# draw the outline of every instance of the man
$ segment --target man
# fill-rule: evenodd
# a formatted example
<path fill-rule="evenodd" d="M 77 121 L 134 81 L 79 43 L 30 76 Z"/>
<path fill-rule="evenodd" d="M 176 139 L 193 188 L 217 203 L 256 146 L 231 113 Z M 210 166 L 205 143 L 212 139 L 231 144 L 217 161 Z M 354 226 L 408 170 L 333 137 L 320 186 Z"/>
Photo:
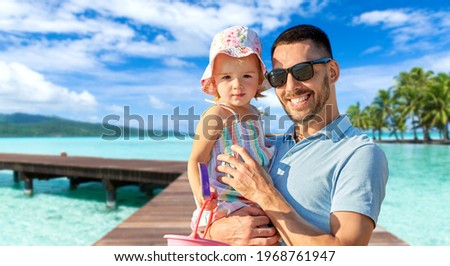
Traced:
<path fill-rule="evenodd" d="M 275 142 L 277 153 L 270 171 L 270 176 L 254 161 L 242 147 L 233 147 L 244 162 L 225 154 L 219 155 L 218 159 L 234 166 L 220 165 L 218 170 L 234 177 L 223 177 L 222 182 L 234 187 L 240 194 L 259 205 L 261 209 L 249 207 L 242 208 L 226 218 L 221 219 L 213 223 L 209 237 L 236 245 L 272 245 L 278 242 L 276 230 L 287 245 L 367 245 L 375 227 L 385 193 L 388 174 L 387 162 L 384 153 L 367 137 L 351 126 L 349 119 L 344 115 L 339 115 L 336 97 L 335 85 L 339 77 L 340 71 L 338 63 L 333 59 L 330 42 L 326 34 L 318 28 L 310 25 L 300 25 L 284 31 L 274 43 L 272 49 L 272 63 L 274 69 L 267 74 L 268 80 L 275 89 L 278 98 L 294 124 L 285 135 L 276 138 Z M 276 229 L 268 226 L 271 222 Z"/>

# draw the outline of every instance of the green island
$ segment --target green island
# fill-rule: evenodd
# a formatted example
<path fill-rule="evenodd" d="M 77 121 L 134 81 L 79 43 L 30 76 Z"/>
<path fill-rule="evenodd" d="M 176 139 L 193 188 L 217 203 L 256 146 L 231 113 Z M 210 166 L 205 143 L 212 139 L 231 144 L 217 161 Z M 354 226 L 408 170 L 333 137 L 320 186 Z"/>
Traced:
<path fill-rule="evenodd" d="M 146 130 L 130 127 L 104 125 L 100 123 L 91 123 L 71 120 L 62 118 L 55 116 L 48 116 L 20 113 L 14 113 L 12 114 L 0 114 L 0 137 L 90 137 L 92 136 L 106 138 L 114 138 L 134 136 L 144 137 L 145 136 L 154 136 L 158 137 L 162 136 L 166 136 L 171 133 L 157 130 Z"/>
<path fill-rule="evenodd" d="M 450 144 L 448 127 L 450 112 L 450 75 L 442 72 L 435 75 L 433 71 L 426 71 L 419 67 L 414 67 L 408 72 L 402 72 L 395 77 L 396 83 L 394 86 L 387 89 L 380 89 L 370 105 L 362 108 L 359 102 L 348 107 L 347 113 L 353 125 L 365 131 L 371 131 L 374 139 L 381 142 L 414 143 L 427 143 Z M 382 140 L 383 129 L 395 138 L 391 140 Z M 433 130 L 438 130 L 440 139 L 432 139 L 429 133 Z M 414 139 L 404 139 L 404 133 L 412 130 Z M 417 135 L 419 131 L 423 133 L 423 139 L 419 139 Z"/>

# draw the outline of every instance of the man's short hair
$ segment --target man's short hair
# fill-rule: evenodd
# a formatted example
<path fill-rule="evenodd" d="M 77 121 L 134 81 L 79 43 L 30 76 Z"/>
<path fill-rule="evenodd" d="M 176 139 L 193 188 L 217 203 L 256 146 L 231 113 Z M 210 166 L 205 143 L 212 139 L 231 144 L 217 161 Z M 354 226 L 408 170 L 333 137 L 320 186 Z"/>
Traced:
<path fill-rule="evenodd" d="M 290 28 L 281 33 L 275 41 L 272 46 L 271 51 L 271 55 L 273 58 L 273 53 L 277 46 L 285 44 L 291 44 L 301 42 L 307 40 L 312 40 L 317 47 L 325 52 L 324 56 L 327 57 L 333 58 L 331 46 L 329 39 L 326 33 L 319 28 L 314 26 L 305 24 L 301 24 Z"/>

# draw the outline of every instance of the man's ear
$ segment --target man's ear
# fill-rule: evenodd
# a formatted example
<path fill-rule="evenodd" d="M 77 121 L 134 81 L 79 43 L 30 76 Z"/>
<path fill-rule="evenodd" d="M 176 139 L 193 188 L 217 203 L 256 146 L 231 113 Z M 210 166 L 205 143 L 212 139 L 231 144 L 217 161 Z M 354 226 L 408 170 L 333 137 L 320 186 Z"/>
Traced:
<path fill-rule="evenodd" d="M 334 83 L 339 79 L 340 73 L 340 68 L 338 62 L 335 60 L 333 60 L 329 62 L 330 72 L 330 80 L 333 84 Z"/>

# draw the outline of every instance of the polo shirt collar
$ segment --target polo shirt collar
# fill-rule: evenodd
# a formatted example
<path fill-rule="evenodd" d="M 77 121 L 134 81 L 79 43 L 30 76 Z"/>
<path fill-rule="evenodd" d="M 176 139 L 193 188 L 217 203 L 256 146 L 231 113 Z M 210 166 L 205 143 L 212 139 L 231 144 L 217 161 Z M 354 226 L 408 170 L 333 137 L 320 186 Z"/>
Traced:
<path fill-rule="evenodd" d="M 339 141 L 347 136 L 346 133 L 348 129 L 352 126 L 350 121 L 347 115 L 343 114 L 338 116 L 338 117 L 319 131 L 312 135 L 307 137 L 307 139 L 312 137 L 316 137 L 322 135 L 335 142 Z M 284 140 L 290 140 L 294 141 L 295 129 L 294 125 L 291 126 L 284 135 Z"/>
<path fill-rule="evenodd" d="M 284 135 L 283 138 L 284 141 L 295 141 L 295 127 L 294 127 L 295 125 L 294 124 L 290 126 Z"/>

